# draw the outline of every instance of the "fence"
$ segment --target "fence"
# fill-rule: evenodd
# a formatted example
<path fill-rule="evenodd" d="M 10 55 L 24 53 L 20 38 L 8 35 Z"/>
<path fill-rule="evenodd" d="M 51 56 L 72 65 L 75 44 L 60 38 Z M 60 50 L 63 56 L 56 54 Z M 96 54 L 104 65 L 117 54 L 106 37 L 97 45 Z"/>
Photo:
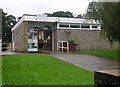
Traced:
<path fill-rule="evenodd" d="M 12 51 L 12 44 L 10 43 L 2 43 L 2 51 Z"/>

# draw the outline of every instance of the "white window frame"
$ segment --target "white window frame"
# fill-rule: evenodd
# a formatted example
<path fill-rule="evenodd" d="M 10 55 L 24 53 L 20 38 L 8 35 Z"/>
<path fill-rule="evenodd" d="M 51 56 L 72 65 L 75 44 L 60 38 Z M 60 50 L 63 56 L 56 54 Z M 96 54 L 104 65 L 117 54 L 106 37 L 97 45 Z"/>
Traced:
<path fill-rule="evenodd" d="M 57 51 L 59 51 L 59 49 L 63 49 L 62 50 L 63 53 L 64 49 L 67 49 L 67 52 L 69 52 L 69 45 L 68 41 L 58 41 L 57 44 Z M 67 46 L 65 47 L 64 48 L 63 43 L 67 43 Z M 63 44 L 61 46 L 58 44 Z"/>

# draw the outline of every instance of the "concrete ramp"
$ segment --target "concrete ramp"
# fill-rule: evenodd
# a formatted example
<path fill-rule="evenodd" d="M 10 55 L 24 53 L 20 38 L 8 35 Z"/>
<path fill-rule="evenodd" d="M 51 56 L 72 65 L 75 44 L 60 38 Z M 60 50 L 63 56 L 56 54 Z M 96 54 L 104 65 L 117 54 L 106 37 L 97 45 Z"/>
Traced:
<path fill-rule="evenodd" d="M 99 70 L 103 70 L 116 69 L 120 68 L 118 65 L 118 61 L 114 61 L 110 59 L 107 59 L 99 57 L 89 55 L 79 54 L 57 54 L 53 53 L 55 54 L 50 54 L 53 56 L 60 59 L 73 64 L 77 66 L 93 72 Z"/>

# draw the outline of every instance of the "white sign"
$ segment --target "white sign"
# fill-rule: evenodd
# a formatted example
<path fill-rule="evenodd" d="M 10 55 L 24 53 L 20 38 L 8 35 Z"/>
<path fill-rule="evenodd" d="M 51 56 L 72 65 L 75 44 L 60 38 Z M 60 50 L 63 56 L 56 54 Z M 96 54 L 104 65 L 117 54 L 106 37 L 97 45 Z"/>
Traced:
<path fill-rule="evenodd" d="M 38 14 L 37 16 L 37 20 L 42 20 L 43 21 L 47 20 L 47 15 L 42 14 Z"/>

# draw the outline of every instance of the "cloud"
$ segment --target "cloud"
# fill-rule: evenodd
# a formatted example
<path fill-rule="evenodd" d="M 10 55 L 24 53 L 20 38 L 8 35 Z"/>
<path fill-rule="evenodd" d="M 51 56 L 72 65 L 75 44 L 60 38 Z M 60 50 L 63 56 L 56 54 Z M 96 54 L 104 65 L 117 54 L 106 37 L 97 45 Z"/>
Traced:
<path fill-rule="evenodd" d="M 87 8 L 88 4 L 89 4 L 89 0 L 22 0 L 24 1 L 18 0 L 1 0 L 1 1 L 0 5 L 3 10 L 8 13 L 15 16 L 16 17 L 22 16 L 24 14 L 39 14 L 48 13 L 52 13 L 56 11 L 69 11 L 74 13 L 75 14 L 83 14 Z"/>

